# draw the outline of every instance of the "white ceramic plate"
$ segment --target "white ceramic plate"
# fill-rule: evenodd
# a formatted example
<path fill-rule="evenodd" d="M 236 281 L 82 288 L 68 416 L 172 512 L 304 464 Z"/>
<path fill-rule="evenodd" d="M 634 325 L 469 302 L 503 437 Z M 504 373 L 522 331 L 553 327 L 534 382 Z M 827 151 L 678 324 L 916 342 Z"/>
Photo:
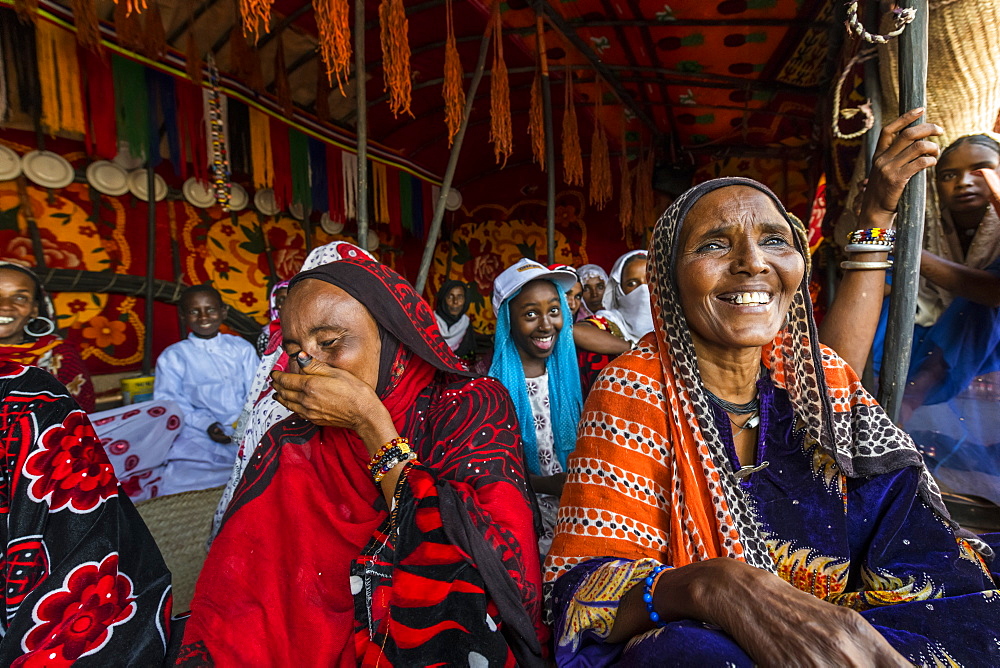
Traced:
<path fill-rule="evenodd" d="M 450 187 L 445 203 L 445 209 L 449 211 L 456 211 L 461 207 L 463 199 L 461 193 L 456 189 Z"/>
<path fill-rule="evenodd" d="M 266 188 L 256 191 L 254 198 L 254 204 L 258 211 L 265 215 L 272 216 L 277 214 L 279 210 L 276 203 L 274 189 Z"/>
<path fill-rule="evenodd" d="M 240 211 L 246 208 L 249 203 L 249 197 L 245 189 L 238 184 L 232 182 L 230 190 L 230 211 Z"/>
<path fill-rule="evenodd" d="M 139 169 L 130 173 L 128 177 L 128 188 L 131 193 L 139 199 L 143 201 L 148 201 L 147 180 L 147 176 L 146 169 Z M 162 201 L 167 195 L 167 186 L 162 177 L 158 175 L 154 175 L 154 187 L 155 201 Z"/>
<path fill-rule="evenodd" d="M 305 216 L 304 208 L 302 204 L 297 202 L 289 204 L 289 214 L 294 218 L 300 221 L 304 220 Z"/>
<path fill-rule="evenodd" d="M 213 191 L 200 182 L 195 177 L 191 177 L 183 183 L 182 190 L 183 194 L 186 200 L 192 205 L 199 208 L 208 208 L 216 204 L 216 199 Z"/>
<path fill-rule="evenodd" d="M 27 178 L 37 185 L 48 188 L 63 188 L 73 182 L 75 175 L 72 166 L 61 156 L 53 152 L 35 150 L 24 155 L 21 161 L 22 168 Z"/>
<path fill-rule="evenodd" d="M 377 233 L 370 229 L 369 229 L 367 233 L 367 249 L 370 253 L 376 251 L 379 247 L 380 241 Z"/>
<path fill-rule="evenodd" d="M 339 221 L 333 221 L 328 213 L 324 213 L 321 218 L 320 223 L 321 228 L 328 234 L 337 235 L 343 231 L 344 227 L 344 223 Z"/>
<path fill-rule="evenodd" d="M 100 193 L 111 196 L 120 196 L 128 192 L 128 174 L 118 165 L 110 161 L 100 160 L 90 164 L 86 171 L 86 177 L 91 186 Z"/>
<path fill-rule="evenodd" d="M 12 180 L 18 177 L 21 173 L 21 159 L 19 155 L 11 149 L 5 146 L 0 145 L 0 181 Z"/>

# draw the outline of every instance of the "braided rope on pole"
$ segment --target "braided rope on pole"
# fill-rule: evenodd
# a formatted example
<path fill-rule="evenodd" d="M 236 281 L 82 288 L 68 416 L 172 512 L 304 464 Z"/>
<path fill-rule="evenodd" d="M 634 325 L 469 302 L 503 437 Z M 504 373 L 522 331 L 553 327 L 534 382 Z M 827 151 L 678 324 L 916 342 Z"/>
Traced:
<path fill-rule="evenodd" d="M 848 32 L 869 43 L 886 44 L 889 40 L 902 34 L 908 24 L 912 23 L 916 15 L 916 10 L 912 8 L 899 8 L 892 10 L 895 20 L 896 28 L 885 35 L 869 33 L 863 26 L 858 15 L 858 0 L 851 0 L 848 5 L 847 12 L 848 17 L 847 22 Z"/>

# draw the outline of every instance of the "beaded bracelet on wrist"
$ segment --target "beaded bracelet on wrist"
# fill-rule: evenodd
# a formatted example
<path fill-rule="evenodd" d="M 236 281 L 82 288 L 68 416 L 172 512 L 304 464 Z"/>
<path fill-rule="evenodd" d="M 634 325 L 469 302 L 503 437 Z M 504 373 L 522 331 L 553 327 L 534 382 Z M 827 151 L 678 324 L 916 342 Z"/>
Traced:
<path fill-rule="evenodd" d="M 399 465 L 416 460 L 417 456 L 415 452 L 410 451 L 397 457 L 392 458 L 385 462 L 383 466 L 372 475 L 373 479 L 376 484 L 380 483 L 387 474 Z"/>
<path fill-rule="evenodd" d="M 397 437 L 384 445 L 374 454 L 369 464 L 369 472 L 377 483 L 390 470 L 403 461 L 407 461 L 410 455 L 415 455 L 409 445 L 409 440 L 403 437 Z"/>
<path fill-rule="evenodd" d="M 658 576 L 663 571 L 670 567 L 665 565 L 660 565 L 655 568 L 650 575 L 645 578 L 644 583 L 644 589 L 643 598 L 650 618 L 659 628 L 667 624 L 661 620 L 659 614 L 654 610 L 653 593 L 653 589 Z"/>
<path fill-rule="evenodd" d="M 848 239 L 849 243 L 886 243 L 890 244 L 895 241 L 896 231 L 894 228 L 869 228 L 867 229 L 857 230 L 850 233 Z"/>

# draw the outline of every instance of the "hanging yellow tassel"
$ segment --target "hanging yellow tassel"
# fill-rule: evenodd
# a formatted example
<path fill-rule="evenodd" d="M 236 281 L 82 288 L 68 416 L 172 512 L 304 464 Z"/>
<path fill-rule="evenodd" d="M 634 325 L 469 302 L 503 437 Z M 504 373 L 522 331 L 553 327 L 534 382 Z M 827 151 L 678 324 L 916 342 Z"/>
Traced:
<path fill-rule="evenodd" d="M 542 84 L 542 78 L 540 69 L 536 69 L 535 75 L 532 85 L 530 97 L 528 132 L 531 140 L 532 158 L 533 162 L 538 164 L 545 170 L 545 150 L 544 115 Z"/>
<path fill-rule="evenodd" d="M 158 2 L 153 2 L 146 13 L 143 28 L 143 53 L 149 57 L 157 60 L 167 53 L 167 48 L 166 37 Z"/>
<path fill-rule="evenodd" d="M 402 0 L 382 0 L 379 11 L 383 57 L 384 90 L 389 92 L 389 106 L 394 116 L 404 113 L 411 115 L 411 91 L 410 50 L 408 39 L 408 22 Z"/>
<path fill-rule="evenodd" d="M 202 61 L 195 38 L 193 28 L 189 29 L 185 59 L 186 63 L 186 70 L 191 81 L 200 87 L 203 80 Z"/>
<path fill-rule="evenodd" d="M 565 97 L 562 136 L 562 146 L 564 173 L 564 182 L 571 186 L 584 186 L 584 171 L 577 116 L 573 96 L 573 75 L 571 70 L 567 65 L 566 74 Z"/>
<path fill-rule="evenodd" d="M 466 101 L 463 83 L 463 72 L 454 31 L 451 0 L 446 0 L 446 29 L 447 33 L 445 46 L 443 96 L 445 105 L 445 120 L 448 132 L 448 145 L 451 146 L 461 126 Z"/>
<path fill-rule="evenodd" d="M 623 150 L 621 162 L 621 180 L 619 200 L 620 209 L 619 214 L 619 219 L 624 236 L 631 230 L 632 220 L 634 216 L 634 204 L 632 190 L 632 176 L 628 162 L 627 153 L 623 145 Z"/>
<path fill-rule="evenodd" d="M 490 25 L 494 47 L 493 60 L 491 70 L 491 119 L 490 140 L 494 146 L 496 162 L 504 165 L 513 151 L 512 142 L 512 127 L 510 107 L 510 91 L 507 67 L 504 61 L 503 48 L 502 22 L 500 12 L 500 0 L 495 0 L 491 16 Z"/>
<path fill-rule="evenodd" d="M 81 76 L 77 54 L 77 43 L 72 33 L 46 21 L 36 23 L 36 46 L 38 70 L 42 101 L 41 125 L 51 134 L 59 132 L 85 133 L 85 124 L 79 83 Z"/>
<path fill-rule="evenodd" d="M 94 0 L 71 0 L 71 6 L 77 31 L 77 42 L 84 47 L 99 53 L 101 47 L 99 23 Z"/>
<path fill-rule="evenodd" d="M 276 97 L 279 104 L 287 117 L 290 118 L 294 112 L 294 107 L 285 61 L 283 38 L 279 35 L 277 40 L 274 69 L 274 84 Z"/>
<path fill-rule="evenodd" d="M 609 149 L 603 123 L 603 95 L 599 80 L 596 85 L 597 95 L 594 119 L 594 131 L 591 144 L 591 161 L 590 204 L 602 210 L 612 197 L 613 191 L 611 180 Z"/>
<path fill-rule="evenodd" d="M 344 96 L 344 87 L 350 79 L 352 60 L 352 48 L 350 28 L 348 0 L 314 0 L 314 10 L 319 36 L 319 51 L 326 75 L 331 86 L 335 78 L 339 89 Z"/>
<path fill-rule="evenodd" d="M 253 107 L 249 107 L 250 140 L 252 177 L 255 188 L 272 188 L 274 180 L 272 148 L 270 130 L 270 120 L 268 115 Z"/>
<path fill-rule="evenodd" d="M 116 3 L 114 15 L 115 30 L 119 45 L 134 51 L 141 52 L 143 47 L 142 28 L 138 12 L 132 10 L 132 5 L 122 0 Z"/>
<path fill-rule="evenodd" d="M 329 98 L 331 91 L 331 83 L 323 65 L 317 68 L 317 91 L 316 98 L 314 102 L 315 113 L 319 121 L 326 123 L 330 118 L 330 113 Z"/>
<path fill-rule="evenodd" d="M 640 236 L 655 223 L 655 204 L 652 183 L 653 177 L 654 157 L 651 150 L 646 155 L 641 157 L 637 164 L 635 176 L 635 208 L 632 229 L 636 234 Z"/>
<path fill-rule="evenodd" d="M 242 20 L 243 32 L 249 39 L 252 35 L 251 42 L 256 43 L 260 36 L 270 30 L 271 11 L 273 0 L 239 0 L 239 13 Z"/>

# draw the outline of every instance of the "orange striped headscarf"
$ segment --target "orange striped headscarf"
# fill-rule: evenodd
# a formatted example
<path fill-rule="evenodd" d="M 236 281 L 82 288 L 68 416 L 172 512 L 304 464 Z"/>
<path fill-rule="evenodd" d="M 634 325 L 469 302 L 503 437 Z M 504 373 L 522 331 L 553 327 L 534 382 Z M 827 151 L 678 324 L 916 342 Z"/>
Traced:
<path fill-rule="evenodd" d="M 673 260 L 681 226 L 693 205 L 704 195 L 722 187 L 747 186 L 767 194 L 795 232 L 796 246 L 805 259 L 806 271 L 792 302 L 784 328 L 761 353 L 775 385 L 786 390 L 805 434 L 832 453 L 836 467 L 847 476 L 874 475 L 924 463 L 909 437 L 893 423 L 862 386 L 854 372 L 833 351 L 818 344 L 808 288 L 809 262 L 804 228 L 765 186 L 749 179 L 729 178 L 708 181 L 684 193 L 660 218 L 652 235 L 649 280 L 655 331 L 643 337 L 637 349 L 621 356 L 601 373 L 585 404 L 576 449 L 570 459 L 555 538 L 545 566 L 548 583 L 576 564 L 593 557 L 652 558 L 673 567 L 720 556 L 736 558 L 766 570 L 775 569 L 752 506 L 736 478 L 713 417 L 697 365 L 696 354 L 677 291 Z M 933 479 L 924 468 L 920 496 L 944 517 L 948 517 Z"/>

